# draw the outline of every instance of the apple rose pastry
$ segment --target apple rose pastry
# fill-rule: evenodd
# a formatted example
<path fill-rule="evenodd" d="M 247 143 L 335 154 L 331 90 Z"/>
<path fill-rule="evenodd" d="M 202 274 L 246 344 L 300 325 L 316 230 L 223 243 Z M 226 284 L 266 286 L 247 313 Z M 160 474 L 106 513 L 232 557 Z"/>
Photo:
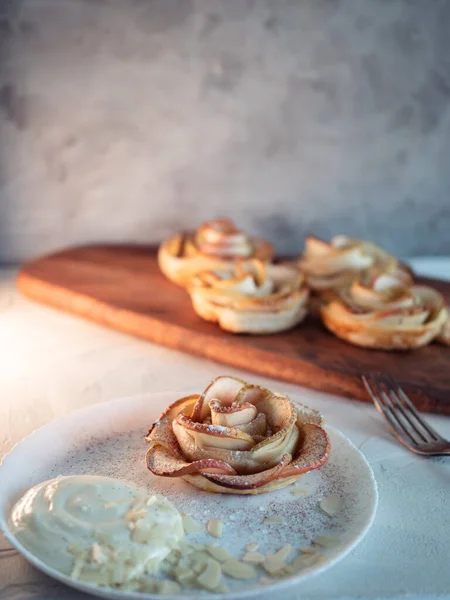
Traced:
<path fill-rule="evenodd" d="M 165 477 L 181 477 L 190 483 L 206 491 L 239 494 L 258 494 L 272 491 L 292 483 L 302 475 L 323 465 L 328 459 L 330 448 L 328 436 L 322 425 L 322 417 L 318 412 L 301 405 L 294 405 L 289 398 L 232 377 L 222 376 L 215 379 L 201 395 L 192 395 L 176 401 L 167 408 L 149 431 L 146 441 L 151 444 L 146 456 L 147 467 L 153 474 Z"/>
<path fill-rule="evenodd" d="M 175 283 L 184 286 L 188 284 L 194 275 L 200 272 L 215 269 L 226 270 L 233 267 L 236 259 L 244 260 L 255 258 L 270 262 L 274 253 L 272 245 L 266 240 L 258 238 L 253 238 L 237 228 L 230 219 L 223 218 L 204 223 L 194 233 L 178 234 L 163 243 L 160 247 L 158 254 L 158 263 L 165 276 Z"/>
<path fill-rule="evenodd" d="M 389 275 L 376 276 L 367 286 L 357 282 L 333 295 L 330 301 L 321 306 L 321 315 L 325 326 L 339 337 L 358 346 L 390 350 L 405 350 L 421 347 L 436 339 L 445 343 L 446 333 L 448 325 L 448 315 L 442 294 L 429 287 L 417 285 L 408 286 L 395 276 Z"/>
<path fill-rule="evenodd" d="M 328 290 L 338 290 L 358 280 L 384 273 L 395 273 L 397 277 L 401 277 L 405 283 L 411 283 L 411 276 L 405 268 L 400 266 L 397 260 L 379 247 L 369 242 L 353 239 L 343 235 L 332 237 L 331 243 L 325 242 L 313 236 L 307 236 L 305 244 L 305 249 L 299 261 L 300 270 L 305 274 L 309 286 L 313 291 L 322 292 Z"/>
<path fill-rule="evenodd" d="M 208 321 L 216 322 L 225 330 L 237 333 L 248 333 L 259 334 L 279 332 L 292 328 L 306 316 L 309 292 L 304 282 L 304 278 L 294 266 L 284 264 L 274 265 L 255 259 L 244 264 L 238 262 L 231 272 L 218 270 L 201 273 L 194 277 L 188 289 L 196 313 L 202 318 Z"/>

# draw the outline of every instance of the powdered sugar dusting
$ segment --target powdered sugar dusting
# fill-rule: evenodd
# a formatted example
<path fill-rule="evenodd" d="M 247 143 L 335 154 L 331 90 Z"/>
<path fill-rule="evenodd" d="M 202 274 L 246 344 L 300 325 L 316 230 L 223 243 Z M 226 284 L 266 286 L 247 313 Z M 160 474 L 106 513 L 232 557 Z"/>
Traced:
<path fill-rule="evenodd" d="M 323 547 L 324 562 L 306 567 L 296 578 L 303 577 L 330 564 L 349 549 L 365 530 L 373 515 L 376 493 L 370 469 L 358 451 L 338 432 L 330 430 L 331 452 L 329 461 L 322 467 L 301 477 L 299 486 L 309 494 L 304 496 L 291 495 L 294 485 L 267 494 L 246 496 L 206 493 L 177 478 L 154 477 L 146 468 L 145 455 L 148 446 L 144 441 L 147 424 L 160 413 L 161 406 L 155 403 L 150 408 L 148 403 L 138 399 L 127 400 L 91 408 L 84 415 L 75 413 L 60 425 L 56 422 L 48 427 L 45 445 L 38 445 L 45 457 L 34 463 L 28 485 L 60 475 L 95 474 L 127 479 L 156 493 L 161 493 L 174 503 L 179 510 L 192 516 L 196 521 L 205 526 L 210 519 L 218 519 L 223 522 L 223 535 L 220 542 L 234 558 L 242 558 L 250 541 L 258 544 L 258 552 L 271 555 L 287 544 L 292 544 L 294 554 L 320 536 L 336 537 L 340 543 L 335 547 Z M 336 494 L 343 499 L 343 508 L 334 518 L 320 510 L 320 501 L 331 494 Z M 227 585 L 234 591 L 263 588 L 263 584 L 256 579 L 249 581 L 227 581 Z M 214 541 L 205 532 L 192 537 L 193 541 L 208 543 Z M 284 524 L 263 525 L 264 519 L 277 515 Z M 287 585 L 288 579 L 274 581 L 274 586 Z M 186 593 L 196 597 L 201 597 L 197 589 Z"/>
<path fill-rule="evenodd" d="M 220 519 L 224 525 L 221 543 L 234 557 L 240 558 L 245 552 L 245 547 L 251 538 L 258 543 L 260 552 L 267 554 L 274 552 L 287 543 L 297 549 L 308 544 L 318 536 L 325 535 L 339 539 L 340 545 L 335 548 L 325 548 L 324 555 L 331 560 L 352 540 L 354 524 L 362 524 L 367 518 L 367 487 L 358 485 L 362 466 L 355 462 L 354 452 L 338 436 L 331 431 L 332 449 L 329 462 L 320 469 L 309 473 L 301 478 L 301 487 L 309 493 L 304 496 L 292 496 L 293 486 L 266 494 L 254 496 L 244 496 L 204 493 L 180 479 L 154 477 L 145 467 L 145 445 L 142 440 L 142 430 L 139 429 L 106 439 L 91 438 L 81 446 L 77 444 L 65 458 L 53 467 L 49 475 L 95 473 L 128 479 L 164 495 L 172 501 L 180 511 L 188 513 L 204 526 L 211 519 Z M 320 509 L 320 500 L 331 494 L 336 494 L 343 498 L 344 506 L 337 518 L 331 518 Z M 258 586 L 257 582 L 230 582 L 231 589 Z M 206 533 L 192 538 L 202 543 L 211 541 Z M 279 517 L 280 524 L 265 524 L 266 519 Z M 317 568 L 312 566 L 304 570 L 305 574 Z"/>

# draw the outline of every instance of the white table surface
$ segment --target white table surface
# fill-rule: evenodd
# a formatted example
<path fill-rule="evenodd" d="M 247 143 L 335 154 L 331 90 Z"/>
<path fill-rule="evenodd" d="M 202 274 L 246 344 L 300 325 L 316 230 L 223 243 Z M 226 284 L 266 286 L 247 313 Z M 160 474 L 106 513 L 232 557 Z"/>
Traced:
<path fill-rule="evenodd" d="M 255 376 L 126 336 L 33 303 L 20 296 L 14 288 L 15 269 L 1 269 L 0 274 L 0 457 L 32 430 L 76 408 L 122 396 L 174 389 L 203 389 L 212 378 L 223 373 L 235 374 L 251 380 Z M 373 468 L 379 486 L 380 502 L 375 523 L 366 538 L 348 557 L 325 573 L 297 587 L 295 591 L 283 594 L 283 600 L 404 598 L 413 599 L 437 598 L 450 600 L 450 459 L 442 457 L 430 459 L 419 458 L 399 446 L 387 431 L 385 424 L 371 404 L 355 402 L 277 382 L 276 387 L 285 390 L 321 410 L 329 424 L 341 429 L 363 452 Z M 0 534 L 0 600 L 80 600 L 88 597 L 54 582 L 30 566 L 17 553 L 1 551 L 9 546 Z M 424 259 L 411 261 L 417 272 L 450 279 L 450 258 Z M 450 439 L 450 418 L 430 416 L 430 423 Z"/>

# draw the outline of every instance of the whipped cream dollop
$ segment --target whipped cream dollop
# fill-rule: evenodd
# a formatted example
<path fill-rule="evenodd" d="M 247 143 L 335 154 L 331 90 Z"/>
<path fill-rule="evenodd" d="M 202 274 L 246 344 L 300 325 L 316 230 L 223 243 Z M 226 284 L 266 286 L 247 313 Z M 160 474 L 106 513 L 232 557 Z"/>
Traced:
<path fill-rule="evenodd" d="M 26 492 L 13 507 L 10 516 L 11 531 L 22 545 L 37 558 L 52 567 L 77 579 L 104 586 L 120 587 L 149 575 L 156 575 L 162 561 L 174 549 L 178 548 L 184 534 L 181 516 L 175 507 L 165 498 L 151 493 L 128 482 L 112 478 L 99 476 L 68 476 L 46 481 L 35 486 Z"/>

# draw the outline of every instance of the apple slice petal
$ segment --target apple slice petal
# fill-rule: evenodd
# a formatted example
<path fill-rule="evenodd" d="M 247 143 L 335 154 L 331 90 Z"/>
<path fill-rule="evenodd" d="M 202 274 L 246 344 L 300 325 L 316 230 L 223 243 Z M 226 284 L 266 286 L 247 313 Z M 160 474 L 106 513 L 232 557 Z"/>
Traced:
<path fill-rule="evenodd" d="M 236 396 L 236 403 L 240 404 L 249 403 L 254 404 L 258 402 L 268 391 L 257 385 L 247 384 L 243 386 Z"/>
<path fill-rule="evenodd" d="M 233 427 L 250 423 L 257 416 L 257 410 L 255 406 L 247 402 L 240 404 L 234 403 L 228 406 L 224 406 L 219 400 L 210 400 L 209 405 L 211 412 L 212 425 L 220 425 L 226 427 Z"/>
<path fill-rule="evenodd" d="M 236 425 L 235 428 L 246 433 L 252 437 L 256 441 L 254 436 L 260 436 L 264 437 L 267 432 L 267 422 L 264 413 L 258 413 L 256 417 L 249 423 L 240 425 Z"/>
<path fill-rule="evenodd" d="M 244 432 L 234 428 L 211 424 L 194 422 L 190 418 L 183 414 L 179 414 L 173 424 L 173 430 L 183 451 L 183 439 L 179 435 L 179 427 L 195 439 L 196 445 L 201 448 L 210 448 L 244 451 L 249 450 L 255 446 L 255 443 L 251 436 Z"/>
<path fill-rule="evenodd" d="M 264 413 L 266 417 L 268 426 L 274 434 L 266 440 L 258 444 L 254 449 L 255 452 L 269 444 L 276 443 L 288 433 L 292 429 L 297 418 L 295 407 L 289 398 L 285 396 L 277 396 L 271 393 L 269 393 L 256 404 L 258 411 Z"/>
<path fill-rule="evenodd" d="M 197 393 L 180 399 L 174 402 L 166 408 L 157 421 L 153 423 L 144 441 L 150 443 L 157 443 L 172 451 L 181 457 L 182 455 L 176 438 L 172 428 L 172 423 L 179 413 L 186 411 L 190 412 L 189 409 L 194 406 L 200 397 Z"/>
<path fill-rule="evenodd" d="M 202 472 L 203 476 L 210 481 L 222 487 L 227 488 L 246 490 L 247 489 L 255 489 L 263 486 L 279 477 L 280 472 L 289 465 L 292 460 L 292 456 L 289 454 L 282 455 L 282 457 L 278 465 L 267 470 L 250 475 L 221 475 Z"/>
<path fill-rule="evenodd" d="M 284 478 L 303 474 L 321 467 L 328 459 L 330 451 L 330 441 L 327 432 L 321 427 L 311 423 L 305 423 L 302 428 L 303 442 L 298 454 L 294 461 L 283 468 L 278 474 L 278 478 Z"/>
<path fill-rule="evenodd" d="M 198 399 L 194 407 L 190 418 L 194 421 L 202 422 L 209 415 L 209 401 L 218 398 L 223 405 L 229 405 L 233 403 L 242 387 L 246 385 L 244 381 L 230 376 L 219 376 L 211 382 L 204 392 Z"/>
<path fill-rule="evenodd" d="M 225 462 L 214 459 L 206 459 L 195 461 L 190 463 L 173 455 L 165 448 L 158 444 L 153 444 L 148 450 L 146 454 L 146 461 L 147 467 L 154 475 L 169 477 L 178 477 L 190 474 L 207 473 L 232 475 L 237 474 L 235 470 Z"/>
<path fill-rule="evenodd" d="M 307 423 L 310 423 L 319 426 L 323 426 L 324 420 L 322 414 L 317 410 L 309 407 L 301 403 L 296 401 L 295 403 L 295 407 L 297 414 L 297 425 L 300 427 Z"/>

